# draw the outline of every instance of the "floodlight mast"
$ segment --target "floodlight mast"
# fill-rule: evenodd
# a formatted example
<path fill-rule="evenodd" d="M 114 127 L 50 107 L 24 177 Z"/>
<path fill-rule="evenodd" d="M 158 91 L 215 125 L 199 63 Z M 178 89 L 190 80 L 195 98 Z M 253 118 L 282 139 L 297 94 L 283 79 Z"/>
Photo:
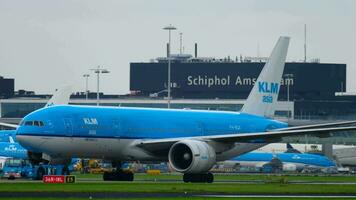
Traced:
<path fill-rule="evenodd" d="M 88 92 L 89 94 L 88 85 L 88 78 L 91 76 L 88 74 L 83 74 L 83 76 L 85 79 L 85 87 L 86 101 L 88 100 Z"/>
<path fill-rule="evenodd" d="M 110 73 L 111 72 L 106 69 L 102 68 L 99 66 L 96 67 L 98 68 L 90 69 L 96 73 L 97 75 L 97 103 L 96 103 L 98 107 L 100 105 L 99 90 L 100 78 L 100 74 Z"/>
<path fill-rule="evenodd" d="M 164 30 L 168 30 L 169 34 L 168 51 L 168 56 L 167 54 L 168 60 L 168 73 L 167 94 L 167 104 L 168 110 L 171 106 L 170 107 L 171 99 L 171 31 L 176 30 L 177 28 L 173 26 L 170 23 L 170 25 L 163 28 Z"/>

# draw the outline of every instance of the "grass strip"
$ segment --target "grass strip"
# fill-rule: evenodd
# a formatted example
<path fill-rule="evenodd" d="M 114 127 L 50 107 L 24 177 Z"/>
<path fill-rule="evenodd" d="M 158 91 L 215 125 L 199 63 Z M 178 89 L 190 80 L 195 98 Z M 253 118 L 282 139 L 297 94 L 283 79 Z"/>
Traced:
<path fill-rule="evenodd" d="M 164 183 L 160 182 L 156 183 L 134 182 L 96 183 L 55 184 L 45 184 L 37 182 L 35 183 L 17 183 L 0 183 L 0 192 L 129 192 L 152 193 L 182 193 L 186 192 L 193 193 L 212 193 L 235 194 L 356 194 L 355 185 L 333 185 L 311 184 L 279 184 L 275 183 L 259 184 L 247 184 L 225 183 L 216 183 L 210 184 L 202 183 Z"/>
<path fill-rule="evenodd" d="M 345 176 L 323 175 L 297 175 L 279 174 L 273 175 L 275 174 L 268 175 L 250 174 L 246 175 L 242 174 L 215 174 L 213 178 L 217 181 L 252 181 L 273 182 L 281 182 L 285 181 L 304 182 L 356 182 L 356 176 Z M 135 180 L 147 180 L 151 181 L 158 180 L 173 180 L 182 181 L 182 174 L 171 174 L 151 175 L 139 173 L 135 173 Z M 78 178 L 85 178 L 102 180 L 102 174 L 86 174 L 74 173 Z"/>
<path fill-rule="evenodd" d="M 185 200 L 189 199 L 198 200 L 230 200 L 235 198 L 228 198 L 220 197 L 216 198 L 210 197 L 209 198 L 203 197 L 188 197 L 184 198 L 184 197 L 173 198 L 169 197 L 171 198 L 128 198 L 131 200 L 168 200 L 172 199 L 179 200 Z M 321 198 L 293 198 L 287 197 L 289 198 L 267 198 L 273 200 L 287 200 L 285 199 L 292 200 L 308 200 L 323 199 Z M 58 200 L 58 198 L 29 198 L 25 197 L 27 198 L 11 198 L 11 200 Z M 248 200 L 265 199 L 265 197 L 257 198 L 240 198 L 239 196 L 238 200 Z M 88 200 L 88 198 L 67 198 L 64 200 Z M 105 200 L 124 199 L 128 199 L 126 198 L 102 198 L 99 200 Z M 349 200 L 353 198 L 351 198 L 336 198 L 339 200 Z M 1 199 L 6 199 L 4 198 L 0 198 Z"/>

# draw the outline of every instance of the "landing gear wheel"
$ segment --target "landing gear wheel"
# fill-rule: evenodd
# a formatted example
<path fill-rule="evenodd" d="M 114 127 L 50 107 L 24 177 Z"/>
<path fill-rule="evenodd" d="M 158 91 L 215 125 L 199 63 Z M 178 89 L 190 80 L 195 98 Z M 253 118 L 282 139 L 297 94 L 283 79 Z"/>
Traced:
<path fill-rule="evenodd" d="M 60 174 L 65 175 L 70 175 L 70 172 L 68 167 L 66 165 L 64 168 L 63 166 L 62 173 Z"/>
<path fill-rule="evenodd" d="M 127 177 L 128 181 L 133 181 L 134 179 L 134 174 L 131 172 L 128 173 L 128 179 Z"/>
<path fill-rule="evenodd" d="M 191 182 L 191 178 L 190 174 L 184 174 L 183 176 L 183 180 L 186 184 L 187 183 Z"/>
<path fill-rule="evenodd" d="M 183 177 L 183 181 L 186 183 L 190 182 L 195 183 L 212 183 L 214 181 L 214 177 L 213 174 L 209 172 L 210 173 L 194 174 L 184 174 Z"/>
<path fill-rule="evenodd" d="M 104 172 L 103 176 L 103 180 L 106 181 L 132 181 L 134 180 L 134 176 L 133 172 L 129 171 L 122 170 L 122 163 L 119 161 L 114 161 L 116 160 L 112 161 L 112 166 L 117 169 L 110 172 Z"/>
<path fill-rule="evenodd" d="M 214 179 L 214 175 L 213 174 L 209 172 L 209 173 L 206 174 L 207 178 L 206 176 L 206 182 L 209 183 L 213 183 Z"/>
<path fill-rule="evenodd" d="M 39 167 L 37 170 L 37 174 L 35 178 L 35 180 L 42 180 L 44 175 L 45 175 L 45 169 L 43 167 Z"/>
<path fill-rule="evenodd" d="M 113 179 L 112 176 L 112 172 L 104 172 L 103 176 L 103 180 L 106 181 L 112 180 Z"/>
<path fill-rule="evenodd" d="M 104 172 L 103 176 L 103 180 L 106 181 L 133 181 L 134 179 L 134 174 L 131 172 L 126 172 L 122 170 L 118 170 L 120 171 L 106 172 Z"/>
<path fill-rule="evenodd" d="M 113 163 L 113 167 L 117 167 L 115 168 L 117 169 L 111 172 L 104 172 L 103 176 L 103 180 L 106 181 L 133 181 L 134 179 L 134 174 L 130 171 L 125 171 L 121 169 L 121 162 L 117 161 L 116 161 L 114 162 Z"/>

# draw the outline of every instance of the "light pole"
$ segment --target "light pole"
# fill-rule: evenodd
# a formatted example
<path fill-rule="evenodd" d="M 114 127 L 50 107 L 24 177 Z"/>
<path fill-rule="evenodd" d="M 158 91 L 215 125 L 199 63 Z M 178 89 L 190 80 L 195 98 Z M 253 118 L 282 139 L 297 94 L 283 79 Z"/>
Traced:
<path fill-rule="evenodd" d="M 89 93 L 88 88 L 88 78 L 91 76 L 88 74 L 84 74 L 83 77 L 84 77 L 86 82 L 84 83 L 86 83 L 85 86 L 86 100 L 87 102 L 88 98 L 88 91 Z"/>
<path fill-rule="evenodd" d="M 171 32 L 172 30 L 176 30 L 176 28 L 170 24 L 170 25 L 163 28 L 164 30 L 168 30 L 169 34 L 168 52 L 168 81 L 167 86 L 168 100 L 167 104 L 169 110 L 170 107 L 171 95 L 171 60 L 170 55 L 171 55 L 170 51 L 171 47 Z"/>
<path fill-rule="evenodd" d="M 96 67 L 98 68 L 92 69 L 91 70 L 98 75 L 97 76 L 97 105 L 98 107 L 100 102 L 99 95 L 99 88 L 100 78 L 100 74 L 109 73 L 111 72 L 106 69 L 100 68 L 100 66 Z"/>

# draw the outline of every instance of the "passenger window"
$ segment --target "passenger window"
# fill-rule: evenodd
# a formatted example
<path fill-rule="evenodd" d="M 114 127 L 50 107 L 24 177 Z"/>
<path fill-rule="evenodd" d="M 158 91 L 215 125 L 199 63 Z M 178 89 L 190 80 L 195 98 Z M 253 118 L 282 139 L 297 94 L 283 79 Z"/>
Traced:
<path fill-rule="evenodd" d="M 34 121 L 34 126 L 40 126 L 39 121 Z"/>
<path fill-rule="evenodd" d="M 41 121 L 39 121 L 39 126 L 44 126 L 44 123 Z"/>

